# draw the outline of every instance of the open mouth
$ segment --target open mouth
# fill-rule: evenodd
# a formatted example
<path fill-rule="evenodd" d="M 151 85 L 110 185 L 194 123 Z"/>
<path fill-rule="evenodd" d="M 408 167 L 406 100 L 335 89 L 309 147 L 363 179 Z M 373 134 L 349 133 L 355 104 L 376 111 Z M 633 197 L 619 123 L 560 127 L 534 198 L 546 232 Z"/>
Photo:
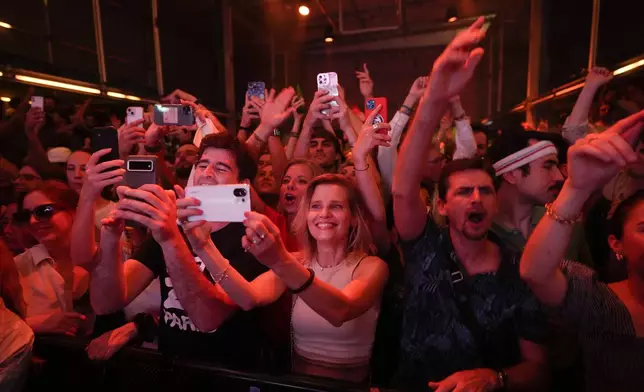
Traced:
<path fill-rule="evenodd" d="M 296 200 L 296 199 L 295 195 L 288 193 L 287 192 L 284 196 L 284 197 L 286 204 L 293 204 Z"/>
<path fill-rule="evenodd" d="M 470 212 L 467 217 L 467 220 L 473 223 L 478 224 L 482 222 L 485 218 L 487 213 L 483 212 Z"/>
<path fill-rule="evenodd" d="M 321 230 L 329 230 L 334 229 L 337 225 L 333 223 L 327 222 L 318 222 L 320 223 L 316 223 L 316 227 Z"/>

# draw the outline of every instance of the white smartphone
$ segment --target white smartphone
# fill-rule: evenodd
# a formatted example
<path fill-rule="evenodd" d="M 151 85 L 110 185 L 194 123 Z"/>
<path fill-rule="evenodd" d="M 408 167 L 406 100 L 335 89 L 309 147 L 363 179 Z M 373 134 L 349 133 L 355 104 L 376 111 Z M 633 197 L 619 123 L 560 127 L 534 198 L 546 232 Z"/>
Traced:
<path fill-rule="evenodd" d="M 142 107 L 128 107 L 126 110 L 126 124 L 130 124 L 136 121 L 140 120 L 144 118 L 144 108 Z"/>
<path fill-rule="evenodd" d="M 321 73 L 317 75 L 317 82 L 318 90 L 324 90 L 329 91 L 329 95 L 334 96 L 338 96 L 338 75 L 334 72 L 330 72 L 326 73 Z M 333 106 L 338 106 L 337 102 L 331 100 L 330 104 Z M 326 115 L 328 114 L 328 110 L 322 110 L 322 113 Z"/>
<path fill-rule="evenodd" d="M 193 221 L 203 220 L 211 222 L 242 222 L 245 218 L 244 213 L 251 211 L 251 197 L 249 185 L 243 184 L 235 184 L 231 185 L 219 185 L 197 186 L 186 187 L 185 192 L 186 197 L 192 197 L 200 200 L 201 205 L 197 207 L 203 211 L 203 215 L 193 216 L 188 220 Z"/>
<path fill-rule="evenodd" d="M 43 109 L 44 107 L 44 98 L 41 96 L 32 96 L 31 99 L 31 107 L 39 108 Z"/>

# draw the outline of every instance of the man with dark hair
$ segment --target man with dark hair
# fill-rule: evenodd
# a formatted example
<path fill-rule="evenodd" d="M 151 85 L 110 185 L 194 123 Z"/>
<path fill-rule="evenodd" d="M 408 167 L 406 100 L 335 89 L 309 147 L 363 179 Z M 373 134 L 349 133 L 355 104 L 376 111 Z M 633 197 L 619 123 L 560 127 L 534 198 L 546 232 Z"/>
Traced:
<path fill-rule="evenodd" d="M 340 143 L 336 136 L 323 129 L 318 128 L 313 130 L 309 147 L 309 158 L 321 167 L 328 173 L 337 173 L 342 159 L 342 151 Z"/>
<path fill-rule="evenodd" d="M 491 230 L 516 251 L 522 251 L 530 234 L 545 213 L 544 205 L 554 200 L 561 189 L 564 178 L 559 168 L 559 153 L 549 134 L 543 132 L 518 130 L 513 132 L 505 132 L 489 150 L 488 155 L 494 164 L 498 193 L 498 212 Z M 567 257 L 572 260 L 580 261 L 588 265 L 592 265 L 592 259 L 581 223 L 577 224 L 573 238 L 568 249 Z"/>
<path fill-rule="evenodd" d="M 157 185 L 145 185 L 137 189 L 122 187 L 117 188 L 120 199 L 110 223 L 101 230 L 100 261 L 92 273 L 91 290 L 91 303 L 97 314 L 107 314 L 120 310 L 139 294 L 156 277 L 160 277 L 162 317 L 159 328 L 159 349 L 166 354 L 218 361 L 234 367 L 252 368 L 257 367 L 262 346 L 261 325 L 256 311 L 238 312 L 237 307 L 222 300 L 216 285 L 226 279 L 225 275 L 211 275 L 200 258 L 196 256 L 177 224 L 176 197 L 172 191 L 165 191 Z M 250 183 L 258 170 L 245 145 L 232 136 L 220 133 L 208 135 L 201 140 L 198 160 L 195 166 L 193 182 L 194 186 L 246 183 Z M 234 268 L 250 281 L 267 270 L 249 253 L 245 252 L 240 243 L 246 228 L 240 223 L 210 222 L 204 230 L 210 230 L 210 239 Z M 122 262 L 119 241 L 122 230 L 122 222 L 126 218 L 149 229 L 153 237 L 144 242 L 133 258 Z"/>
<path fill-rule="evenodd" d="M 537 301 L 520 277 L 519 266 L 520 253 L 508 249 L 494 236 L 488 233 L 497 208 L 496 194 L 492 175 L 481 159 L 456 160 L 446 165 L 439 179 L 439 198 L 436 209 L 448 222 L 442 229 L 428 217 L 420 197 L 422 167 L 418 164 L 426 154 L 445 107 L 451 97 L 460 93 L 482 57 L 483 51 L 475 48 L 483 37 L 483 18 L 479 18 L 471 27 L 458 35 L 434 64 L 429 83 L 398 158 L 393 184 L 394 215 L 405 253 L 405 286 L 407 295 L 403 320 L 398 382 L 401 389 L 412 391 L 427 390 L 427 385 L 435 390 L 518 390 L 530 387 L 537 389 L 546 382 L 545 369 L 546 354 L 541 344 L 545 337 L 545 321 Z"/>

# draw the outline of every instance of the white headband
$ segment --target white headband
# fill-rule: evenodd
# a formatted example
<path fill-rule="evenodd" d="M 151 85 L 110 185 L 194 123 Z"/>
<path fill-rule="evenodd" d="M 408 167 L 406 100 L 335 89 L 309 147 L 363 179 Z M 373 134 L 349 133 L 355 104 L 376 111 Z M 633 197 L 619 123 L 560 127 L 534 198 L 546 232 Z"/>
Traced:
<path fill-rule="evenodd" d="M 541 141 L 536 143 L 514 153 L 500 160 L 493 164 L 494 169 L 497 177 L 521 167 L 542 157 L 552 154 L 557 154 L 557 150 L 554 144 L 549 141 Z"/>

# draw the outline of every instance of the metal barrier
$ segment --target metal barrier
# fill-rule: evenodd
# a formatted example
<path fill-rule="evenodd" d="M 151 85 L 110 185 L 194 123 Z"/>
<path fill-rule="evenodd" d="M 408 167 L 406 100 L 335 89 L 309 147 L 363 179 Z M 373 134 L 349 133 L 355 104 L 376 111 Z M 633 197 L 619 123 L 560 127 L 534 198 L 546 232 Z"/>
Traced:
<path fill-rule="evenodd" d="M 89 361 L 85 349 L 87 341 L 77 339 L 60 337 L 37 337 L 34 354 L 38 359 L 26 387 L 26 392 L 51 390 L 69 392 L 81 391 L 100 392 L 104 391 L 135 392 L 148 391 L 160 392 L 219 391 L 231 392 L 240 391 L 264 392 L 283 391 L 348 392 L 368 391 L 369 387 L 329 379 L 290 375 L 276 375 L 244 372 L 221 368 L 210 363 L 179 359 L 168 358 L 156 351 L 129 347 L 123 349 L 108 361 L 102 362 Z"/>

